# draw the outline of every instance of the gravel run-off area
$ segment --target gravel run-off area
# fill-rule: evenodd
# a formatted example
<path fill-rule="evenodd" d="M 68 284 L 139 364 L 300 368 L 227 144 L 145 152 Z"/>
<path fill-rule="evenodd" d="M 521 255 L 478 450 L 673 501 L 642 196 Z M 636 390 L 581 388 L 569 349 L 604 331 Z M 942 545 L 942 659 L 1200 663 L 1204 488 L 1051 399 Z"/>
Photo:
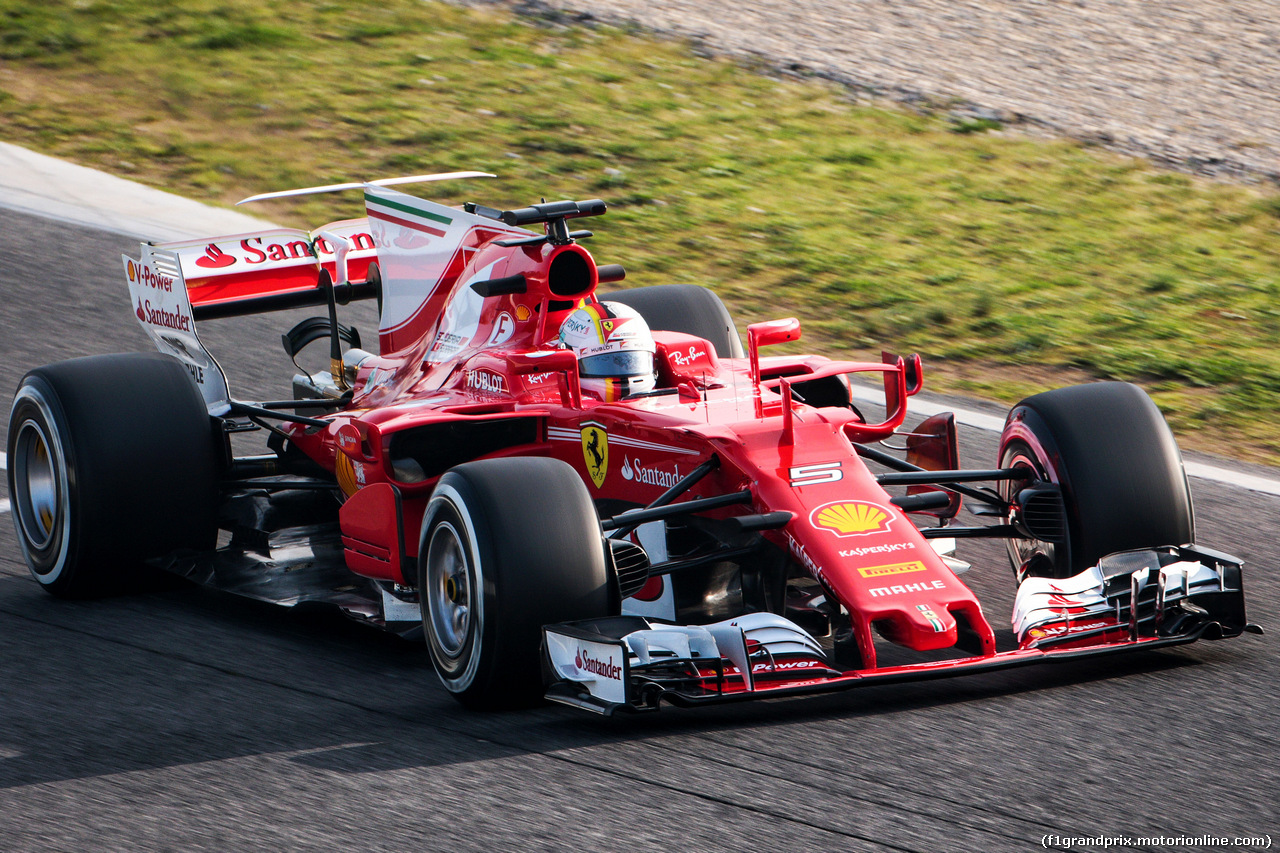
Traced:
<path fill-rule="evenodd" d="M 870 96 L 945 108 L 1075 138 L 1172 167 L 1219 177 L 1280 182 L 1280 3 L 1275 0 L 759 0 L 753 3 L 719 0 L 495 0 L 524 14 L 639 25 L 663 34 L 691 39 L 715 54 L 755 58 L 781 70 L 827 78 Z"/>

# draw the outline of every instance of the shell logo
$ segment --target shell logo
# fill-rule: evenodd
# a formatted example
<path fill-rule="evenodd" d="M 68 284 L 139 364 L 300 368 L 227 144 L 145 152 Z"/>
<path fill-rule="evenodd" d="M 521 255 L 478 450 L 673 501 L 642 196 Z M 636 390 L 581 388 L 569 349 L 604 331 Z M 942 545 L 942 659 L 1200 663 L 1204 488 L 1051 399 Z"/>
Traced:
<path fill-rule="evenodd" d="M 827 504 L 814 510 L 810 517 L 811 524 L 816 527 L 827 530 L 841 537 L 855 536 L 888 531 L 892 520 L 891 512 L 882 507 L 872 503 L 860 501 L 844 501 Z"/>

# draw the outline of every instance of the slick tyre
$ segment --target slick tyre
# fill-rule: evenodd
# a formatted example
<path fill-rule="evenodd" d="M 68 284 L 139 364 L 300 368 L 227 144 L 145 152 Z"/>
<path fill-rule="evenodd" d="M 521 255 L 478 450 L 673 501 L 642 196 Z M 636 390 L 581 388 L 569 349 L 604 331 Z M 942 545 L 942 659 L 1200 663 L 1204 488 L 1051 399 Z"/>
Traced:
<path fill-rule="evenodd" d="M 1143 390 L 1129 383 L 1105 382 L 1063 388 L 1028 397 L 1010 411 L 1002 435 L 999 454 L 1000 468 L 1029 466 L 1040 480 L 1055 483 L 1061 488 L 1066 520 L 1065 541 L 1009 540 L 1009 553 L 1020 582 L 1026 576 L 1069 577 L 1097 564 L 1100 558 L 1115 551 L 1190 543 L 1195 538 L 1192 501 L 1178 446 L 1161 413 Z M 1022 484 L 1005 482 L 1001 494 L 1008 500 Z"/>
<path fill-rule="evenodd" d="M 421 530 L 419 558 L 419 587 L 424 630 L 433 664 L 444 686 L 466 707 L 493 710 L 527 706 L 540 701 L 543 691 L 540 651 L 542 625 L 608 615 L 611 611 L 611 585 L 600 524 L 586 487 L 571 466 L 555 458 L 509 458 L 472 462 L 452 468 L 439 481 L 428 504 Z"/>
<path fill-rule="evenodd" d="M 142 562 L 181 549 L 212 549 L 216 538 L 218 455 L 214 431 L 202 397 L 180 362 L 158 353 L 106 355 L 71 360 L 32 370 L 20 383 L 11 410 L 7 443 L 9 491 L 19 546 L 35 579 L 53 595 L 72 598 L 99 596 L 132 590 L 154 575 Z"/>
<path fill-rule="evenodd" d="M 742 358 L 744 353 L 736 327 L 726 307 L 714 292 L 702 286 L 685 284 L 674 284 L 635 288 L 597 297 L 603 301 L 620 302 L 638 311 L 652 329 L 693 335 L 711 341 L 718 356 L 724 358 Z"/>

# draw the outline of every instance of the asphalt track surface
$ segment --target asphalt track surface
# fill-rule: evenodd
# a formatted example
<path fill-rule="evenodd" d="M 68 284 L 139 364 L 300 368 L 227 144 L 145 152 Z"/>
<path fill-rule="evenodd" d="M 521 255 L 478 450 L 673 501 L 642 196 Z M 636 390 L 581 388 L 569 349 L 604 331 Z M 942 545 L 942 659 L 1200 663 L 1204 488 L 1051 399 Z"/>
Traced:
<path fill-rule="evenodd" d="M 608 721 L 556 706 L 508 714 L 467 714 L 439 686 L 421 647 L 362 628 L 334 615 L 291 613 L 190 587 L 81 604 L 55 600 L 36 587 L 18 553 L 10 519 L 0 517 L 0 850 L 646 850 L 1021 851 L 1041 849 L 1044 836 L 1267 836 L 1280 842 L 1280 666 L 1274 638 L 1280 630 L 1280 498 L 1193 478 L 1200 542 L 1244 557 L 1250 615 L 1271 633 L 1094 663 L 1076 663 L 822 696 Z M 0 210 L 0 385 L 8 396 L 29 367 L 76 355 L 149 348 L 130 312 L 118 255 L 138 249 L 130 239 Z M 278 315 L 205 324 L 201 332 L 224 363 L 240 398 L 286 395 L 292 369 L 276 342 L 293 318 Z M 974 568 L 966 577 L 998 629 L 1009 611 L 1012 575 L 999 547 L 962 547 Z M 971 429 L 960 436 L 966 464 L 992 465 L 995 435 Z M 1227 846 L 1143 845 L 1136 849 L 1260 849 Z"/>

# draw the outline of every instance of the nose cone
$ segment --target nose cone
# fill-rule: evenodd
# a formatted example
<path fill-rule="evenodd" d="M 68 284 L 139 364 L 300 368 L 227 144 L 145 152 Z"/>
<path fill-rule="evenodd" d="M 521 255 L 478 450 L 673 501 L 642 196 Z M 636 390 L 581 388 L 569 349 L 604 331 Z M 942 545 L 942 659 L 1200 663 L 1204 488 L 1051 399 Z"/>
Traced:
<path fill-rule="evenodd" d="M 958 639 L 956 619 L 944 604 L 930 600 L 923 601 L 913 596 L 910 603 L 905 604 L 898 610 L 874 620 L 873 625 L 889 640 L 919 651 L 947 648 L 955 645 Z"/>
<path fill-rule="evenodd" d="M 957 642 L 957 623 L 949 610 L 932 603 L 915 604 L 914 609 L 904 611 L 909 619 L 914 641 L 907 644 L 920 650 L 951 647 Z"/>

